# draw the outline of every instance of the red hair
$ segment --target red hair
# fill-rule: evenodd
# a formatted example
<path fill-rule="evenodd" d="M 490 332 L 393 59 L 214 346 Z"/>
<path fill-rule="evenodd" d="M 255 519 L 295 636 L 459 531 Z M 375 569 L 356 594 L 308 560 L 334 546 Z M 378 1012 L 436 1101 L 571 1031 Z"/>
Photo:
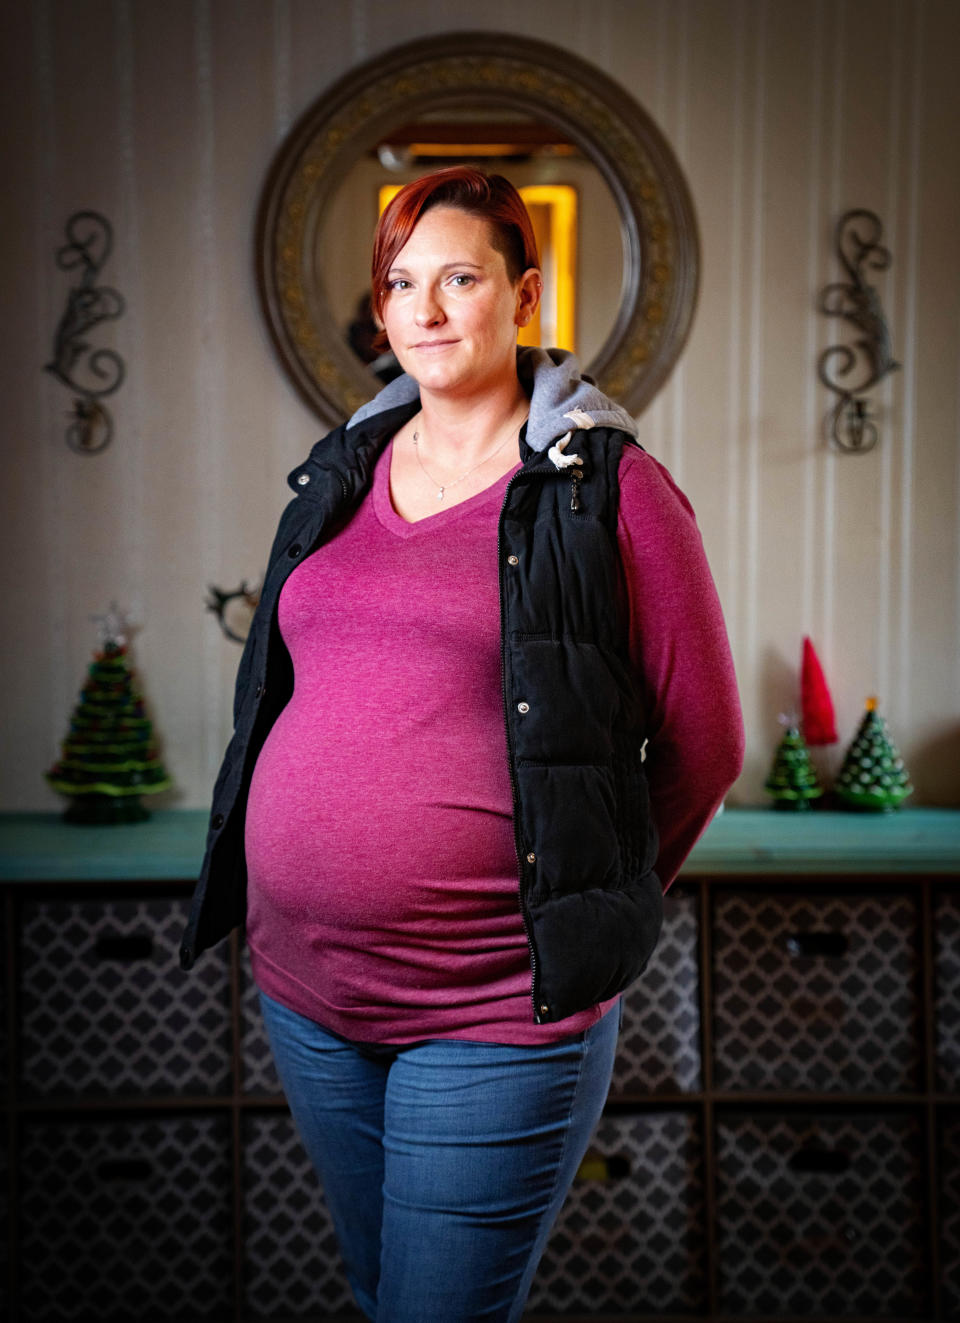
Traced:
<path fill-rule="evenodd" d="M 503 254 L 509 278 L 515 282 L 524 271 L 540 264 L 530 216 L 516 188 L 502 175 L 489 175 L 473 166 L 455 165 L 435 171 L 407 184 L 393 198 L 382 214 L 375 233 L 371 271 L 374 314 L 381 322 L 388 273 L 397 255 L 406 243 L 422 215 L 431 208 L 442 205 L 452 207 L 485 219 L 491 227 L 491 245 Z M 374 343 L 385 349 L 387 342 L 382 330 Z"/>

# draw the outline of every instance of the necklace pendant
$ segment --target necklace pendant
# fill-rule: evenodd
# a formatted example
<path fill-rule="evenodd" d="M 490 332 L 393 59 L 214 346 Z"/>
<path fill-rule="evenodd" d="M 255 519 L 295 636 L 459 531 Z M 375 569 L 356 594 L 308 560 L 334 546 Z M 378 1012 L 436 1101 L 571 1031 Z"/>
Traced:
<path fill-rule="evenodd" d="M 441 486 L 438 491 L 437 496 L 438 500 L 444 500 L 445 487 Z"/>

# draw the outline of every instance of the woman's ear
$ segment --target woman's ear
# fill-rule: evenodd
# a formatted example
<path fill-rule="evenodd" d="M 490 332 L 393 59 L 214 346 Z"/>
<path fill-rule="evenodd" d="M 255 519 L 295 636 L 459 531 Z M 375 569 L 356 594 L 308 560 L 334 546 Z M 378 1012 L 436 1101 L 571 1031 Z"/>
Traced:
<path fill-rule="evenodd" d="M 541 297 L 543 284 L 541 272 L 536 268 L 528 268 L 520 278 L 517 288 L 517 301 L 515 319 L 518 326 L 526 326 L 534 316 L 539 305 Z"/>

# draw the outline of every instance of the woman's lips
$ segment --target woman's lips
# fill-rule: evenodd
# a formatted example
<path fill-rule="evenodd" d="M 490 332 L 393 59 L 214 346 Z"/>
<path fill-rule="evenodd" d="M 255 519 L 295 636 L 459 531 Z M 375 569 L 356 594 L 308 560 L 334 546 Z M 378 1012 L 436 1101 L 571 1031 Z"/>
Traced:
<path fill-rule="evenodd" d="M 413 345 L 412 349 L 422 352 L 429 352 L 442 350 L 448 348 L 457 343 L 455 340 L 421 342 Z"/>

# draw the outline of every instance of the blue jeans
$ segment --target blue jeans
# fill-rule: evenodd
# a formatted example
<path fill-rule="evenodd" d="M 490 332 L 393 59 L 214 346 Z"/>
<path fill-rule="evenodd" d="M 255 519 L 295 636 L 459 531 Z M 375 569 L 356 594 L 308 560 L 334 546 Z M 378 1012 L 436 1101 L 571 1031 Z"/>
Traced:
<path fill-rule="evenodd" d="M 318 1173 L 354 1294 L 366 1316 L 381 1323 L 512 1323 L 520 1318 L 540 1257 L 604 1105 L 613 1066 L 619 1022 L 617 1006 L 583 1034 L 545 1047 L 519 1047 L 444 1039 L 400 1047 L 348 1042 L 261 993 L 260 998 L 273 1054 L 296 1127 Z"/>

